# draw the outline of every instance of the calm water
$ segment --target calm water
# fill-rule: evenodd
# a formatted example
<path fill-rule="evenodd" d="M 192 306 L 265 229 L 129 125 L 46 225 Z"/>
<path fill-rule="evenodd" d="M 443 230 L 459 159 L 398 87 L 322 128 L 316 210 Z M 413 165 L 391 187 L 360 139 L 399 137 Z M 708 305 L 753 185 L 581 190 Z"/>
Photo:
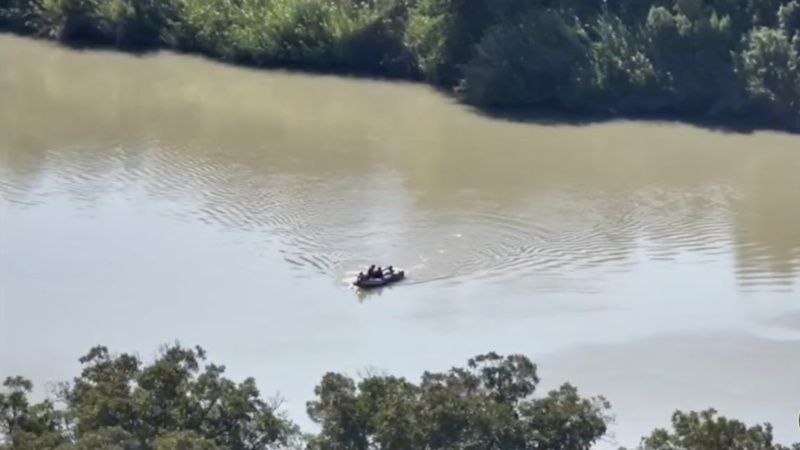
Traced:
<path fill-rule="evenodd" d="M 772 421 L 781 441 L 799 440 L 800 389 L 800 137 L 774 133 L 728 134 L 672 124 L 622 122 L 587 126 L 548 126 L 487 119 L 419 85 L 243 70 L 167 53 L 141 57 L 103 52 L 79 53 L 28 40 L 0 35 L 0 374 L 25 373 L 41 384 L 66 379 L 77 371 L 77 357 L 96 342 L 149 357 L 160 343 L 175 341 L 206 346 L 214 360 L 226 363 L 233 376 L 255 375 L 265 392 L 280 392 L 291 415 L 305 426 L 304 404 L 324 370 L 358 371 L 370 367 L 415 378 L 423 369 L 446 369 L 481 351 L 524 352 L 539 362 L 545 389 L 570 379 L 588 394 L 604 393 L 613 403 L 618 423 L 607 443 L 633 444 L 653 426 L 666 425 L 673 409 L 714 407 L 749 421 Z M 371 296 L 352 291 L 347 282 L 358 269 L 371 261 L 408 268 L 406 283 Z"/>

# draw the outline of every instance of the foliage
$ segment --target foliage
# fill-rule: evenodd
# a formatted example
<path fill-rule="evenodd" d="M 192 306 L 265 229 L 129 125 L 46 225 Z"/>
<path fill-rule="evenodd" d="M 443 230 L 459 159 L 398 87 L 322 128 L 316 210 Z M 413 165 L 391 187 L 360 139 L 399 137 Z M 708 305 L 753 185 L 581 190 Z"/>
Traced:
<path fill-rule="evenodd" d="M 84 367 L 79 377 L 59 388 L 59 396 L 66 408 L 58 411 L 49 400 L 32 406 L 26 398 L 32 387 L 30 382 L 19 377 L 7 379 L 5 385 L 11 392 L 0 396 L 0 413 L 4 419 L 0 433 L 9 437 L 12 449 L 32 449 L 85 450 L 98 448 L 128 450 L 214 450 L 218 449 L 253 450 L 276 448 L 289 442 L 297 433 L 296 427 L 278 413 L 275 406 L 262 400 L 252 377 L 237 383 L 224 377 L 224 367 L 212 364 L 202 365 L 206 355 L 201 348 L 189 349 L 175 345 L 163 349 L 159 357 L 149 365 L 143 364 L 138 357 L 129 354 L 111 355 L 105 347 L 95 347 L 79 360 Z"/>
<path fill-rule="evenodd" d="M 5 29 L 19 33 L 28 34 L 36 33 L 41 26 L 37 21 L 41 14 L 39 6 L 37 3 L 30 0 L 0 0 L 0 31 Z"/>
<path fill-rule="evenodd" d="M 800 34 L 800 4 L 797 0 L 793 0 L 783 5 L 782 5 L 778 11 L 779 23 L 780 27 L 788 37 L 792 38 L 796 37 L 799 32 Z"/>
<path fill-rule="evenodd" d="M 55 448 L 58 450 L 94 450 L 98 449 L 109 450 L 126 450 L 139 448 L 137 441 L 132 434 L 119 427 L 108 427 L 90 431 L 83 434 L 74 442 L 65 443 Z"/>
<path fill-rule="evenodd" d="M 79 376 L 59 387 L 60 408 L 48 399 L 37 404 L 28 400 L 34 385 L 24 377 L 7 377 L 0 393 L 0 450 L 266 450 L 270 449 L 343 450 L 527 450 L 531 449 L 588 450 L 604 435 L 611 420 L 609 403 L 602 397 L 584 398 L 568 383 L 543 395 L 537 395 L 539 379 L 536 365 L 522 355 L 500 356 L 494 352 L 474 357 L 464 366 L 441 372 L 424 372 L 418 384 L 395 376 L 372 374 L 357 380 L 341 374 L 327 373 L 314 391 L 315 399 L 307 404 L 308 415 L 321 428 L 317 435 L 301 436 L 296 427 L 276 412 L 276 407 L 262 400 L 251 377 L 239 383 L 223 377 L 225 367 L 205 362 L 205 352 L 199 347 L 192 349 L 174 345 L 163 348 L 157 358 L 147 365 L 131 354 L 111 355 L 106 347 L 95 347 L 79 360 L 84 366 Z M 642 439 L 639 450 L 800 450 L 800 443 L 788 448 L 774 443 L 770 424 L 752 426 L 719 416 L 714 409 L 700 412 L 676 412 L 672 417 L 672 430 L 658 429 Z"/>
<path fill-rule="evenodd" d="M 800 55 L 797 44 L 798 38 L 793 43 L 783 30 L 760 28 L 753 31 L 748 35 L 745 47 L 741 55 L 741 69 L 746 81 L 747 90 L 750 97 L 777 120 L 796 126 L 800 125 Z"/>
<path fill-rule="evenodd" d="M 56 411 L 52 402 L 47 401 L 37 404 L 31 404 L 27 397 L 34 385 L 28 380 L 18 376 L 7 378 L 2 385 L 7 389 L 8 393 L 0 393 L 0 436 L 5 436 L 14 450 L 34 450 L 52 448 L 64 442 L 61 430 L 61 413 Z"/>
<path fill-rule="evenodd" d="M 602 104 L 613 105 L 615 109 L 625 111 L 657 110 L 664 107 L 667 101 L 667 89 L 660 83 L 653 63 L 650 58 L 643 34 L 638 30 L 632 30 L 616 15 L 602 15 L 594 25 L 593 30 L 596 37 L 592 50 L 593 55 L 594 77 Z"/>
<path fill-rule="evenodd" d="M 591 87 L 590 53 L 591 45 L 585 32 L 578 26 L 567 23 L 557 11 L 550 9 L 535 9 L 517 22 L 508 21 L 489 29 L 477 47 L 475 55 L 464 70 L 463 90 L 468 101 L 474 104 L 496 106 L 543 105 L 560 108 L 586 107 L 584 96 Z"/>
<path fill-rule="evenodd" d="M 539 381 L 535 365 L 521 355 L 504 357 L 491 353 L 470 360 L 465 368 L 455 368 L 443 373 L 424 373 L 419 384 L 391 376 L 369 376 L 357 382 L 341 374 L 328 373 L 315 389 L 316 399 L 308 404 L 309 416 L 321 426 L 321 433 L 311 440 L 308 448 L 319 450 L 350 449 L 354 450 L 427 448 L 432 449 L 501 449 L 558 448 L 566 450 L 588 449 L 606 432 L 609 404 L 602 398 L 585 399 L 579 396 L 575 387 L 565 385 L 541 398 L 533 396 Z"/>
<path fill-rule="evenodd" d="M 109 46 L 136 50 L 167 48 L 199 53 L 239 64 L 292 67 L 323 71 L 353 72 L 414 79 L 420 77 L 443 88 L 462 93 L 462 99 L 479 107 L 533 107 L 581 113 L 608 112 L 663 114 L 686 118 L 744 116 L 797 130 L 798 90 L 786 73 L 798 71 L 794 55 L 800 50 L 800 0 L 211 0 L 0 0 L 0 29 L 48 37 L 72 44 Z"/>
<path fill-rule="evenodd" d="M 739 110 L 742 90 L 734 69 L 734 60 L 731 50 L 734 44 L 730 19 L 705 9 L 702 0 L 683 0 L 676 5 L 675 12 L 671 12 L 662 7 L 655 7 L 650 10 L 646 21 L 645 30 L 648 46 L 647 52 L 654 65 L 659 83 L 670 95 L 668 107 L 678 111 L 715 114 Z"/>
<path fill-rule="evenodd" d="M 437 84 L 453 85 L 457 83 L 460 75 L 460 67 L 472 57 L 475 45 L 479 42 L 487 29 L 492 25 L 506 18 L 524 11 L 529 7 L 525 0 L 420 0 L 411 11 L 407 34 L 407 40 L 414 53 L 418 55 L 420 68 L 428 80 Z"/>
<path fill-rule="evenodd" d="M 183 36 L 187 48 L 232 61 L 260 65 L 288 65 L 312 67 L 322 69 L 339 67 L 398 76 L 412 76 L 410 57 L 402 42 L 402 31 L 405 27 L 407 9 L 403 0 L 343 0 L 334 2 L 326 0 L 183 0 L 184 21 L 178 35 Z"/>
<path fill-rule="evenodd" d="M 769 424 L 757 425 L 750 427 L 740 421 L 719 416 L 713 408 L 699 412 L 691 412 L 685 413 L 677 410 L 672 417 L 672 431 L 661 429 L 654 430 L 650 436 L 643 438 L 639 450 L 711 450 L 728 449 L 751 450 L 800 450 L 800 444 L 796 444 L 790 448 L 773 442 L 772 429 Z"/>

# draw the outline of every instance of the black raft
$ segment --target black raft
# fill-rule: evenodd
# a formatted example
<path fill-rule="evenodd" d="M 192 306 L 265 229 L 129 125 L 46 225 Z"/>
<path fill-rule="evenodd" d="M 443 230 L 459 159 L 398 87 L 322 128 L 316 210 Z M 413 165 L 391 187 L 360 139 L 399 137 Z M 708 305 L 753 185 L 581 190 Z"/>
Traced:
<path fill-rule="evenodd" d="M 369 276 L 361 274 L 356 279 L 353 284 L 359 288 L 366 289 L 382 287 L 399 281 L 405 278 L 405 274 L 403 270 L 393 271 L 395 270 L 385 270 L 378 276 Z"/>

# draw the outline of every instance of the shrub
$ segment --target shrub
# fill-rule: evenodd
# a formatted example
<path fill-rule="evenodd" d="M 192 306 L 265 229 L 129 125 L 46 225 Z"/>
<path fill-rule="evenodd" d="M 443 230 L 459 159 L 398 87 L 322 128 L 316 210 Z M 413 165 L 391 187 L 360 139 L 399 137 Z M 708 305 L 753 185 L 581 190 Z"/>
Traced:
<path fill-rule="evenodd" d="M 800 126 L 800 56 L 797 48 L 782 30 L 766 28 L 759 28 L 748 34 L 745 47 L 740 56 L 741 70 L 746 81 L 747 91 L 751 99 L 758 107 L 782 123 L 795 127 Z"/>
<path fill-rule="evenodd" d="M 475 47 L 482 39 L 489 28 L 510 18 L 515 18 L 537 4 L 537 1 L 519 0 L 420 0 L 418 4 L 411 9 L 407 33 L 408 44 L 417 57 L 421 71 L 429 81 L 437 84 L 451 86 L 456 85 L 461 76 L 461 69 L 474 55 Z"/>
<path fill-rule="evenodd" d="M 657 110 L 663 107 L 666 100 L 666 94 L 660 84 L 653 64 L 646 52 L 646 48 L 640 32 L 630 30 L 618 16 L 604 15 L 598 19 L 593 28 L 596 39 L 592 47 L 594 68 L 598 94 L 603 104 L 611 106 L 616 110 L 627 111 Z"/>
<path fill-rule="evenodd" d="M 488 31 L 477 47 L 476 54 L 464 70 L 464 78 L 461 88 L 467 101 L 474 104 L 496 106 L 514 106 L 531 105 L 573 109 L 580 105 L 587 106 L 585 95 L 591 92 L 593 82 L 590 64 L 591 45 L 585 32 L 579 24 L 568 24 L 559 13 L 551 9 L 539 9 L 528 14 L 517 23 L 509 22 L 497 25 Z"/>

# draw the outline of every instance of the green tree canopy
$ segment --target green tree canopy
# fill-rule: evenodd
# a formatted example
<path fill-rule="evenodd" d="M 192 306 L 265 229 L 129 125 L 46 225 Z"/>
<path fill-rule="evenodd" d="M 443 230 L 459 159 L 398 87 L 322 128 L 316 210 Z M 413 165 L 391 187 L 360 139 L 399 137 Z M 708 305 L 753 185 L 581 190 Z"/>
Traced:
<path fill-rule="evenodd" d="M 718 415 L 716 410 L 709 409 L 701 412 L 691 412 L 685 413 L 677 410 L 672 417 L 672 430 L 658 429 L 653 431 L 651 435 L 643 439 L 639 449 L 644 450 L 718 450 L 722 449 L 741 450 L 800 450 L 800 444 L 795 444 L 791 448 L 773 443 L 772 429 L 769 424 L 749 426 L 735 419 L 729 419 Z"/>
<path fill-rule="evenodd" d="M 748 34 L 745 47 L 741 54 L 741 69 L 746 81 L 747 90 L 751 98 L 764 110 L 774 117 L 796 126 L 800 124 L 800 49 L 797 44 L 800 38 L 792 42 L 783 30 L 766 28 L 759 28 Z"/>
<path fill-rule="evenodd" d="M 258 450 L 281 449 L 334 450 L 533 450 L 588 450 L 605 434 L 611 421 L 609 403 L 602 397 L 581 397 L 575 387 L 567 383 L 544 394 L 538 393 L 539 379 L 536 365 L 522 355 L 503 356 L 493 353 L 475 356 L 463 366 L 440 372 L 424 372 L 417 384 L 396 376 L 371 374 L 356 380 L 338 373 L 326 373 L 314 390 L 315 398 L 307 404 L 308 416 L 321 427 L 316 435 L 301 436 L 295 426 L 276 411 L 276 407 L 261 399 L 252 379 L 237 383 L 224 377 L 224 367 L 205 362 L 205 351 L 173 345 L 163 348 L 155 361 L 146 364 L 133 354 L 111 354 L 106 347 L 96 346 L 80 359 L 84 367 L 77 378 L 60 386 L 58 407 L 48 400 L 33 404 L 29 399 L 33 386 L 25 377 L 7 377 L 0 392 L 0 450 Z M 671 430 L 657 429 L 643 439 L 637 450 L 800 450 L 800 444 L 787 447 L 774 443 L 770 424 L 751 426 L 711 411 L 674 413 Z"/>
<path fill-rule="evenodd" d="M 581 398 L 574 387 L 566 384 L 542 397 L 533 395 L 539 382 L 535 365 L 522 355 L 502 356 L 491 353 L 470 359 L 465 367 L 454 368 L 446 372 L 425 372 L 419 385 L 393 376 L 369 376 L 357 382 L 341 374 L 328 373 L 315 389 L 316 399 L 308 404 L 309 416 L 321 426 L 321 432 L 311 440 L 309 448 L 319 450 L 407 449 L 412 448 L 443 449 L 505 450 L 542 448 L 572 450 L 588 449 L 605 433 L 609 419 L 609 403 L 603 398 Z"/>
<path fill-rule="evenodd" d="M 266 450 L 286 445 L 297 435 L 297 428 L 277 411 L 277 406 L 262 399 L 252 377 L 238 383 L 224 377 L 224 366 L 205 364 L 205 352 L 199 347 L 192 349 L 175 345 L 163 348 L 158 358 L 150 364 L 144 364 L 137 356 L 129 354 L 112 355 L 105 346 L 94 347 L 80 361 L 84 367 L 79 377 L 59 387 L 58 395 L 67 408 L 58 412 L 50 401 L 30 405 L 27 396 L 32 387 L 30 382 L 19 377 L 6 379 L 6 385 L 10 392 L 0 396 L 0 413 L 4 419 L 1 431 L 10 438 L 12 449 L 45 449 L 74 450 L 110 448 L 145 450 L 194 449 Z"/>
<path fill-rule="evenodd" d="M 36 404 L 31 404 L 28 397 L 33 388 L 32 382 L 22 377 L 18 376 L 5 379 L 3 385 L 7 392 L 0 394 L 0 436 L 5 436 L 13 450 L 33 450 L 53 448 L 65 442 L 62 432 L 62 414 L 56 411 L 52 402 L 46 401 Z"/>
<path fill-rule="evenodd" d="M 573 109 L 579 106 L 585 108 L 589 102 L 586 96 L 592 92 L 591 44 L 585 31 L 577 24 L 568 23 L 557 10 L 549 9 L 535 9 L 516 21 L 509 21 L 493 27 L 485 35 L 476 48 L 476 53 L 464 70 L 464 78 L 461 87 L 468 102 L 478 105 L 501 106 L 522 106 L 526 105 L 545 106 Z"/>

